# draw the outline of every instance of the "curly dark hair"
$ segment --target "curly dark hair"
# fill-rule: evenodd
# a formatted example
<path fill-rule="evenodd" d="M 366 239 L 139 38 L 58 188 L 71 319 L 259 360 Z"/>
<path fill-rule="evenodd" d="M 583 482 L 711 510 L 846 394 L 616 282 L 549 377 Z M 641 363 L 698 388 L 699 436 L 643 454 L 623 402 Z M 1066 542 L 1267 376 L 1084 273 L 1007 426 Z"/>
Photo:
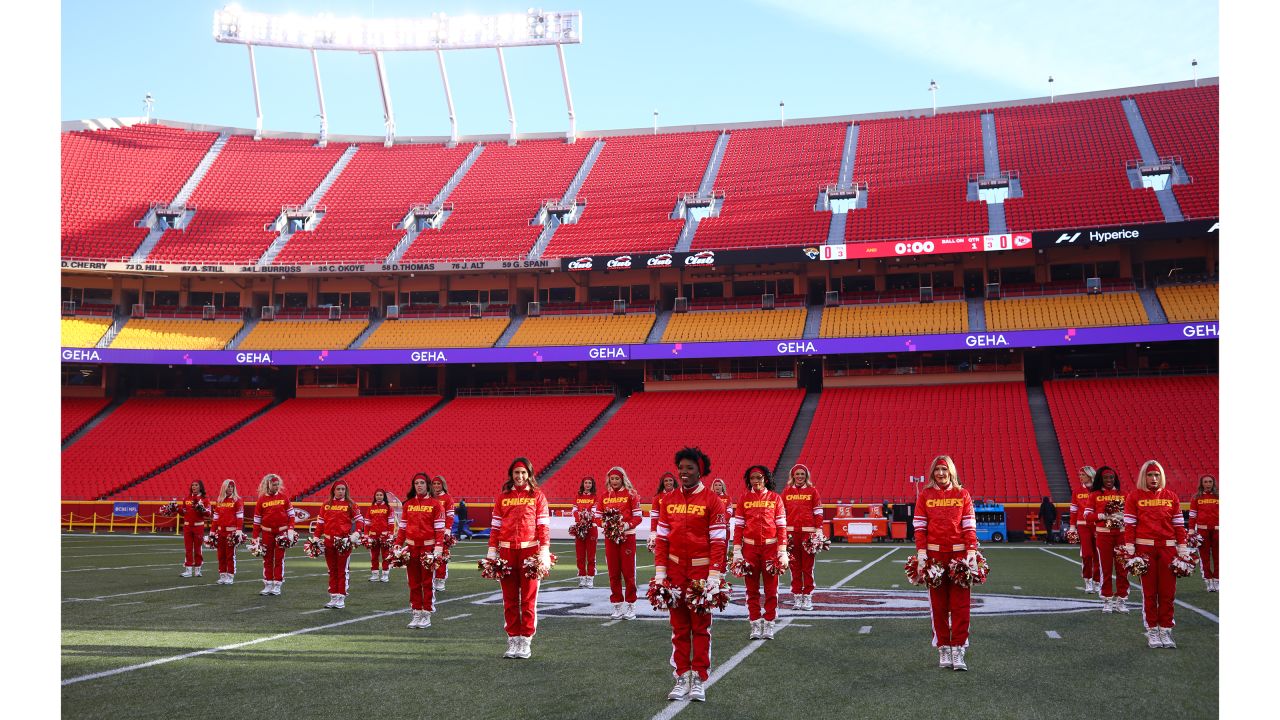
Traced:
<path fill-rule="evenodd" d="M 681 460 L 693 460 L 698 467 L 701 476 L 705 476 L 711 473 L 711 465 L 709 457 L 698 447 L 690 447 L 686 446 L 675 453 L 674 462 L 677 466 Z"/>
<path fill-rule="evenodd" d="M 1105 472 L 1110 472 L 1114 477 L 1114 489 L 1119 490 L 1121 486 L 1121 479 L 1119 474 L 1114 468 L 1104 465 L 1097 468 L 1095 473 L 1093 482 L 1091 488 L 1094 491 L 1100 491 L 1104 489 L 1103 480 L 1103 476 Z"/>

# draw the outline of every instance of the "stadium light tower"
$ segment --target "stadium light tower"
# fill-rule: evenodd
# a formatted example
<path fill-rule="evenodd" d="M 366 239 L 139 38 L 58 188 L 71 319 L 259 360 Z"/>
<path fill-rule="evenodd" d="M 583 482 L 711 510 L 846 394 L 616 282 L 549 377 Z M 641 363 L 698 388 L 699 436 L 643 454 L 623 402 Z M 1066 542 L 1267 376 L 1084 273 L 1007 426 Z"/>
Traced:
<path fill-rule="evenodd" d="M 259 46 L 310 50 L 320 107 L 321 144 L 327 142 L 328 127 L 316 51 L 325 50 L 356 52 L 373 56 L 382 98 L 387 145 L 394 143 L 395 121 L 383 58 L 384 51 L 436 51 L 449 110 L 452 143 L 457 141 L 457 122 L 443 52 L 448 50 L 496 48 L 511 122 L 510 143 L 516 141 L 516 124 L 503 48 L 553 45 L 557 48 L 569 122 L 567 142 L 576 140 L 576 119 L 562 45 L 582 43 L 582 17 L 580 11 L 554 12 L 530 8 L 526 13 L 450 16 L 438 12 L 427 17 L 382 19 L 338 18 L 326 13 L 311 17 L 250 12 L 233 3 L 213 13 L 213 37 L 218 42 L 244 45 L 248 48 L 256 114 L 256 140 L 262 136 L 262 114 L 254 51 Z"/>
<path fill-rule="evenodd" d="M 658 119 L 659 113 L 656 108 L 653 112 L 653 134 L 656 135 L 658 131 Z"/>
<path fill-rule="evenodd" d="M 932 104 L 932 114 L 936 116 L 937 103 L 936 102 L 936 94 L 939 89 L 939 86 L 936 81 L 931 79 L 930 84 L 928 89 L 931 94 Z"/>
<path fill-rule="evenodd" d="M 780 114 L 780 126 L 785 127 L 785 104 L 784 100 L 779 102 Z"/>
<path fill-rule="evenodd" d="M 149 92 L 145 94 L 143 103 L 144 104 L 146 123 L 150 124 L 154 103 L 154 96 Z"/>
<path fill-rule="evenodd" d="M 1053 85 L 1054 81 L 1054 77 L 1050 74 L 1048 78 L 1049 90 L 1049 95 L 1050 103 L 1053 103 L 1054 99 Z"/>
<path fill-rule="evenodd" d="M 1198 87 L 1197 67 L 1198 63 L 1197 58 L 1192 58 L 1191 63 L 1193 78 L 1193 87 Z"/>

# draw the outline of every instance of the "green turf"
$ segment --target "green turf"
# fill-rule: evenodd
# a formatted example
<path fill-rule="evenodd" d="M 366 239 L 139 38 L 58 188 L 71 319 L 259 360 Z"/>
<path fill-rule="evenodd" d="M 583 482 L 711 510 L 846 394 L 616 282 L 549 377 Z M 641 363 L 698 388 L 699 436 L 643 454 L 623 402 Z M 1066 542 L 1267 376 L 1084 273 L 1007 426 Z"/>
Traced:
<path fill-rule="evenodd" d="M 352 587 L 346 610 L 322 610 L 328 592 L 323 563 L 291 551 L 281 597 L 260 597 L 260 563 L 242 552 L 236 585 L 218 587 L 216 565 L 207 554 L 204 578 L 181 579 L 181 546 L 176 538 L 75 536 L 62 541 L 62 677 L 64 682 L 96 673 L 310 628 L 320 629 L 62 686 L 62 713 L 64 718 L 208 716 L 307 716 L 648 719 L 668 709 L 670 632 L 663 619 L 609 623 L 608 617 L 571 617 L 542 612 L 532 660 L 506 660 L 500 605 L 479 602 L 497 592 L 497 583 L 479 578 L 474 562 L 485 546 L 467 541 L 457 547 L 447 591 L 438 594 L 432 629 L 409 630 L 404 571 L 394 570 L 391 583 L 368 583 L 367 553 L 352 562 Z M 1218 622 L 1178 606 L 1177 650 L 1149 650 L 1141 633 L 1140 594 L 1133 590 L 1129 615 L 1107 615 L 1094 611 L 973 617 L 968 674 L 937 669 L 928 617 L 823 617 L 785 611 L 779 617 L 792 619 L 772 643 L 748 643 L 746 622 L 718 617 L 713 628 L 712 672 L 749 644 L 756 649 L 708 689 L 708 703 L 687 703 L 679 718 L 871 717 L 990 718 L 1092 718 L 1099 713 L 1097 698 L 1114 698 L 1131 718 L 1216 718 L 1218 694 Z M 1043 597 L 1085 601 L 1073 547 L 1030 545 L 986 548 L 993 574 L 974 595 Z M 911 549 L 903 545 L 836 546 L 815 565 L 819 593 L 865 567 L 844 589 L 916 594 L 901 572 Z M 1219 601 L 1197 576 L 1179 582 L 1178 598 L 1216 617 Z M 575 583 L 570 544 L 556 543 L 561 560 L 543 595 Z M 607 578 L 600 576 L 594 594 L 607 595 Z M 646 584 L 653 570 L 642 567 L 637 576 Z M 641 547 L 640 565 L 652 559 Z"/>

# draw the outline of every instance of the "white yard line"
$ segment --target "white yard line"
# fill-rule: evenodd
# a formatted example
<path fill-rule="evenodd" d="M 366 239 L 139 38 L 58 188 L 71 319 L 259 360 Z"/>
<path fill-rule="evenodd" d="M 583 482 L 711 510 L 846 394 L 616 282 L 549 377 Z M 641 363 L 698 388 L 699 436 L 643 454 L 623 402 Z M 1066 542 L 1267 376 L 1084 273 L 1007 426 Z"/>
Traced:
<path fill-rule="evenodd" d="M 322 608 L 311 610 L 301 612 L 300 615 L 307 615 L 326 612 L 332 608 Z"/>
<path fill-rule="evenodd" d="M 1175 598 L 1174 603 L 1179 606 L 1183 607 L 1196 613 L 1216 623 L 1220 623 L 1220 618 L 1216 615 L 1207 611 Z M 1049 554 L 1078 566 L 1082 566 L 1082 562 L 1065 556 L 1045 548 L 1039 548 Z M 1130 587 L 1137 590 L 1140 594 L 1142 591 L 1140 580 L 1130 582 Z"/>
<path fill-rule="evenodd" d="M 621 618 L 617 620 L 612 620 L 601 624 L 602 627 L 607 627 L 615 625 L 621 622 Z"/>
<path fill-rule="evenodd" d="M 708 689 L 746 659 L 756 650 L 768 641 L 764 640 L 751 641 L 723 664 L 715 668 L 704 684 L 704 688 Z M 654 716 L 651 720 L 669 720 L 694 703 L 690 701 L 671 701 L 666 709 Z M 783 618 L 778 620 L 775 626 L 775 633 L 787 627 L 791 622 L 791 618 Z"/>
<path fill-rule="evenodd" d="M 838 589 L 858 575 L 874 566 L 878 563 L 896 552 L 900 548 L 893 548 L 876 559 L 868 563 L 833 585 L 828 589 Z"/>
<path fill-rule="evenodd" d="M 143 601 L 131 601 L 129 602 L 125 602 L 112 604 L 108 607 L 115 607 L 131 605 L 139 604 L 143 604 Z"/>
<path fill-rule="evenodd" d="M 218 584 L 215 582 L 207 582 L 203 583 L 195 583 L 178 586 L 140 591 L 99 596 L 88 598 L 63 598 L 62 603 L 72 602 L 99 601 L 116 597 L 121 597 L 160 592 L 206 587 Z M 308 577 L 327 576 L 327 573 L 318 573 L 289 576 L 292 578 L 301 578 Z"/>
<path fill-rule="evenodd" d="M 190 604 L 186 604 L 169 608 L 172 610 L 178 610 L 196 607 L 203 605 L 203 603 L 194 603 Z"/>
<path fill-rule="evenodd" d="M 90 555 L 66 555 L 62 556 L 62 560 L 73 559 L 81 559 L 105 557 L 115 557 L 145 555 L 158 554 L 173 554 L 181 552 L 177 548 L 165 550 L 154 550 L 141 552 L 123 553 L 96 554 Z M 176 566 L 178 561 L 174 561 Z"/>
<path fill-rule="evenodd" d="M 107 567 L 83 568 L 64 570 L 60 571 L 63 573 L 73 573 L 95 571 L 110 571 L 145 568 L 168 567 L 173 566 L 173 563 L 164 563 L 162 564 L 154 564 L 131 566 Z"/>
<path fill-rule="evenodd" d="M 1044 631 L 1049 639 L 1061 639 L 1061 635 L 1057 631 L 1051 630 Z"/>
<path fill-rule="evenodd" d="M 237 613 L 242 613 L 264 608 L 267 606 L 252 606 L 252 607 L 240 609 L 235 611 Z"/>
<path fill-rule="evenodd" d="M 472 615 L 471 613 L 463 613 L 455 615 L 442 619 L 445 621 L 453 620 L 468 617 Z"/>
<path fill-rule="evenodd" d="M 872 630 L 872 626 L 866 625 L 860 627 L 858 633 L 861 634 L 870 634 Z"/>

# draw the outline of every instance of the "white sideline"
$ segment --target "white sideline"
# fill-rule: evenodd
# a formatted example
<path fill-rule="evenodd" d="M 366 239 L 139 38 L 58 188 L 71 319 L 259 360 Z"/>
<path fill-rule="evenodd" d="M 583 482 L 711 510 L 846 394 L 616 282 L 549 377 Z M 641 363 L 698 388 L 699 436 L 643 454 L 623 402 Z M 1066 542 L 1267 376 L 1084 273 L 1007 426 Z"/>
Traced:
<path fill-rule="evenodd" d="M 151 593 L 194 588 L 205 587 L 218 584 L 215 582 L 206 582 L 204 583 L 196 583 L 164 588 L 107 595 L 85 598 L 63 598 L 62 603 L 71 602 L 100 601 L 105 599 Z M 297 578 L 327 576 L 327 572 L 298 575 L 290 575 L 289 578 Z"/>
<path fill-rule="evenodd" d="M 833 585 L 828 589 L 837 589 L 863 572 L 869 569 L 878 563 L 896 552 L 900 548 L 894 547 L 887 552 L 874 560 L 861 567 L 857 570 Z"/>
<path fill-rule="evenodd" d="M 742 662 L 768 640 L 754 640 L 749 642 L 726 662 L 716 668 L 709 676 L 703 686 L 708 689 Z M 691 705 L 693 701 L 669 701 L 670 703 L 663 711 L 654 716 L 651 720 L 669 720 Z M 780 618 L 775 625 L 775 632 L 780 631 L 791 624 L 791 618 Z"/>
<path fill-rule="evenodd" d="M 1178 605 L 1194 612 L 1216 623 L 1220 624 L 1220 620 L 1218 616 L 1183 601 L 1175 598 L 1174 603 Z M 1045 552 L 1061 559 L 1082 567 L 1082 562 L 1078 561 L 1045 548 L 1040 548 Z M 1131 582 L 1130 587 L 1141 594 L 1142 590 L 1140 582 Z"/>

